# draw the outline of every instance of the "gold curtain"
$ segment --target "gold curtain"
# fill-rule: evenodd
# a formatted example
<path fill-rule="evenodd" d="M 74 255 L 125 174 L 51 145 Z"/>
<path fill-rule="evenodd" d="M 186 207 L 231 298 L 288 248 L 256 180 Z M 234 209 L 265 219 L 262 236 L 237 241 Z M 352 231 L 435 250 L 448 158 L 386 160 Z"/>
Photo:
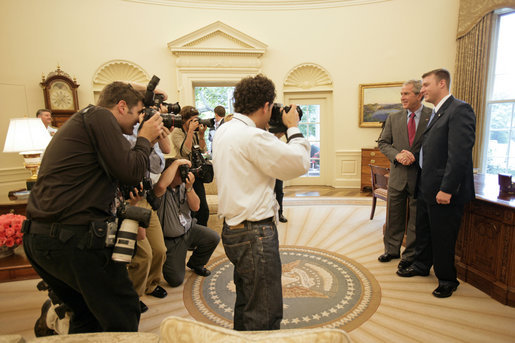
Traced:
<path fill-rule="evenodd" d="M 455 71 L 452 94 L 457 98 L 463 100 L 470 104 L 474 110 L 476 115 L 476 143 L 474 147 L 473 154 L 474 167 L 478 167 L 482 161 L 484 121 L 485 115 L 486 88 L 487 82 L 488 61 L 490 52 L 490 45 L 494 13 L 491 12 L 486 15 L 466 34 L 457 40 L 457 49 Z"/>
<path fill-rule="evenodd" d="M 465 35 L 487 14 L 497 9 L 504 8 L 515 8 L 515 0 L 461 0 L 460 3 L 457 34 L 458 39 Z"/>

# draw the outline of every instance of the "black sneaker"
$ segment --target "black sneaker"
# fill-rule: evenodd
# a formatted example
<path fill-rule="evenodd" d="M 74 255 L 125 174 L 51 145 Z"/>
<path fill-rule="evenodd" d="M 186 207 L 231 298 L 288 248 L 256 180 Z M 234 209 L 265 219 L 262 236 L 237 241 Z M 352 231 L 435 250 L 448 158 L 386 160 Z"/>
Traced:
<path fill-rule="evenodd" d="M 48 327 L 46 321 L 47 314 L 52 304 L 50 299 L 47 299 L 44 303 L 41 308 L 41 314 L 39 318 L 37 320 L 34 327 L 34 332 L 36 337 L 42 337 L 54 335 L 58 334 L 53 330 Z"/>

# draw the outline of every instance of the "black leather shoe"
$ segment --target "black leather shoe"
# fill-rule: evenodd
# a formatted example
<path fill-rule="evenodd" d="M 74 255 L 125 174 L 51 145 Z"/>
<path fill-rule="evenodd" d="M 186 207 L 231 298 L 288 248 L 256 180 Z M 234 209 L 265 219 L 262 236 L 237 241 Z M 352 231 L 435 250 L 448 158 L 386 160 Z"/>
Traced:
<path fill-rule="evenodd" d="M 42 306 L 41 310 L 41 314 L 39 318 L 37 320 L 34 327 L 34 332 L 36 337 L 43 337 L 47 336 L 56 335 L 57 333 L 53 330 L 48 327 L 47 324 L 46 320 L 47 314 L 52 304 L 50 299 L 47 299 Z"/>
<path fill-rule="evenodd" d="M 398 269 L 396 273 L 399 276 L 404 277 L 423 276 L 427 276 L 429 275 L 429 271 L 425 273 L 420 271 L 412 266 L 407 267 L 409 268 L 403 269 Z"/>
<path fill-rule="evenodd" d="M 205 277 L 209 276 L 211 273 L 209 270 L 204 267 L 195 267 L 191 266 L 188 262 L 187 266 L 191 269 L 198 275 Z"/>
<path fill-rule="evenodd" d="M 401 260 L 398 265 L 398 269 L 405 269 L 409 267 L 410 265 L 411 267 L 412 262 L 405 260 Z"/>
<path fill-rule="evenodd" d="M 457 286 L 443 285 L 439 286 L 431 293 L 436 297 L 441 298 L 445 298 L 450 297 L 457 288 Z"/>
<path fill-rule="evenodd" d="M 165 298 L 167 295 L 167 291 L 165 289 L 158 285 L 152 293 L 148 294 L 158 298 Z"/>
<path fill-rule="evenodd" d="M 286 223 L 288 221 L 287 218 L 285 218 L 281 213 L 279 216 L 279 221 L 283 223 Z"/>
<path fill-rule="evenodd" d="M 378 257 L 378 259 L 379 261 L 384 263 L 385 262 L 389 262 L 393 259 L 395 259 L 399 258 L 399 256 L 393 255 L 386 253 L 383 254 Z"/>
<path fill-rule="evenodd" d="M 139 302 L 140 306 L 140 313 L 143 313 L 147 311 L 148 310 L 148 306 L 145 304 L 140 300 Z"/>

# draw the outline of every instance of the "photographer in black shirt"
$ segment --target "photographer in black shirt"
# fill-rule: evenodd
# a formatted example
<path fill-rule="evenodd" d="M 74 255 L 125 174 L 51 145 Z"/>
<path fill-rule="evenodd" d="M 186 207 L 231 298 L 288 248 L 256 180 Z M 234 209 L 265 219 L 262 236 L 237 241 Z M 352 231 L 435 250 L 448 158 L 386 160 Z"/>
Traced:
<path fill-rule="evenodd" d="M 148 167 L 152 143 L 163 133 L 162 117 L 158 114 L 147 120 L 139 132 L 133 149 L 122 134 L 132 134 L 134 125 L 138 122 L 138 115 L 143 107 L 141 94 L 128 84 L 120 82 L 113 82 L 105 87 L 100 95 L 98 106 L 90 106 L 72 116 L 61 128 L 47 147 L 40 169 L 38 179 L 31 192 L 27 207 L 27 219 L 24 223 L 24 250 L 33 267 L 54 292 L 72 311 L 69 333 L 78 333 L 108 331 L 137 331 L 140 317 L 139 299 L 128 277 L 126 264 L 113 261 L 111 257 L 113 249 L 105 246 L 107 222 L 113 219 L 116 207 L 113 201 L 118 184 L 135 184 L 141 181 Z"/>

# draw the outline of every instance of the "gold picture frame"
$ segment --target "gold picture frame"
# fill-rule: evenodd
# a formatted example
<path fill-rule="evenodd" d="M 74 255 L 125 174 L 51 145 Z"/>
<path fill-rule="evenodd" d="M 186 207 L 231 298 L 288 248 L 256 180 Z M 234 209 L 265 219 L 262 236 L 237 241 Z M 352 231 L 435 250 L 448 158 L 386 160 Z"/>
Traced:
<path fill-rule="evenodd" d="M 359 84 L 360 93 L 359 110 L 359 127 L 381 127 L 389 114 L 396 112 L 402 109 L 402 105 L 400 101 L 400 94 L 403 82 L 390 82 L 386 83 L 366 84 Z"/>

